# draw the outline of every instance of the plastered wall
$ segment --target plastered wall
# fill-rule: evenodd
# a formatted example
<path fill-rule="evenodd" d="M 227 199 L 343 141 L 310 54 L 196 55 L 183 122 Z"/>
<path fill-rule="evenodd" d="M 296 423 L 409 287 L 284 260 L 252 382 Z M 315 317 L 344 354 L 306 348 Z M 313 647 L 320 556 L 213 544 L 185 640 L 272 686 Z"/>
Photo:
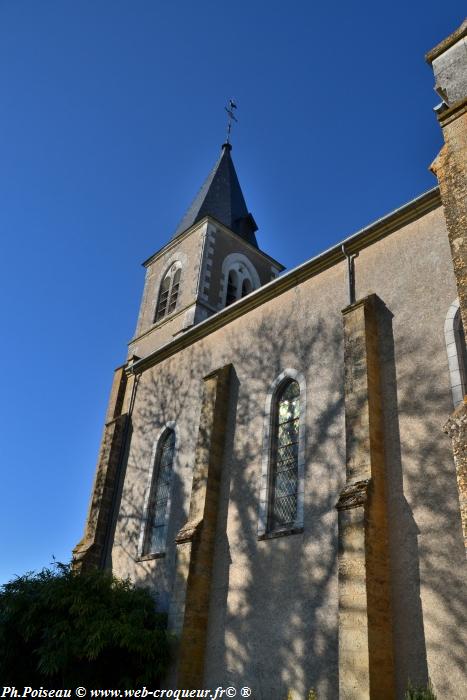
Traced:
<path fill-rule="evenodd" d="M 290 690 L 294 698 L 305 699 L 310 689 L 316 690 L 319 698 L 334 700 L 338 694 L 337 585 L 337 499 L 345 478 L 345 450 L 343 388 L 342 310 L 347 304 L 346 264 L 340 263 L 266 303 L 143 373 L 138 387 L 133 418 L 133 434 L 112 555 L 114 572 L 157 589 L 161 607 L 169 610 L 175 574 L 175 536 L 187 519 L 203 376 L 230 362 L 235 372 L 229 408 L 217 530 L 204 687 L 250 685 L 257 700 L 283 700 Z M 444 320 L 456 290 L 442 209 L 437 209 L 361 251 L 356 261 L 357 298 L 376 292 L 389 310 L 380 339 L 394 621 L 396 681 L 401 699 L 408 679 L 425 683 L 429 674 L 440 697 L 463 699 L 462 603 L 464 555 L 455 474 L 450 443 L 442 428 L 452 408 L 448 366 L 444 341 Z M 269 386 L 286 366 L 304 374 L 307 390 L 304 533 L 258 541 L 257 526 L 264 407 Z M 165 557 L 137 562 L 137 544 L 141 527 L 144 493 L 152 469 L 151 458 L 154 439 L 167 421 L 175 421 L 179 448 L 175 456 L 170 523 Z"/>

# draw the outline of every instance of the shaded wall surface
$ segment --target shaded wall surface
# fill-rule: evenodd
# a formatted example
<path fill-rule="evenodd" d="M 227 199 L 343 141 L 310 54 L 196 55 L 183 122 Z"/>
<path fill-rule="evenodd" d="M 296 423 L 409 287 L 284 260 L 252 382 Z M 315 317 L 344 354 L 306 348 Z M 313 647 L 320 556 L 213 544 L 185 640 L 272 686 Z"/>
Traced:
<path fill-rule="evenodd" d="M 305 699 L 312 688 L 320 698 L 336 699 L 338 688 L 337 500 L 345 479 L 342 310 L 347 304 L 346 265 L 342 262 L 273 299 L 141 374 L 133 415 L 133 432 L 111 558 L 114 572 L 157 589 L 160 607 L 170 611 L 171 595 L 176 584 L 176 535 L 188 520 L 194 457 L 200 415 L 203 378 L 225 364 L 233 367 L 218 510 L 204 676 L 205 687 L 250 685 L 257 700 L 281 700 L 288 696 Z M 441 429 L 452 409 L 448 366 L 444 342 L 444 322 L 447 310 L 457 295 L 442 209 L 438 208 L 361 251 L 356 261 L 357 299 L 376 292 L 387 308 L 380 321 L 380 344 L 394 628 L 394 658 L 398 696 L 402 698 L 407 679 L 423 683 L 430 676 L 440 697 L 462 698 L 464 686 L 462 652 L 463 545 L 454 465 L 449 440 Z M 259 542 L 257 534 L 264 410 L 269 387 L 286 367 L 304 374 L 307 394 L 304 532 Z M 142 526 L 144 497 L 151 475 L 154 442 L 167 422 L 174 422 L 177 438 L 166 556 L 138 561 L 138 543 Z M 149 337 L 138 342 L 139 355 L 144 357 L 153 349 Z"/>

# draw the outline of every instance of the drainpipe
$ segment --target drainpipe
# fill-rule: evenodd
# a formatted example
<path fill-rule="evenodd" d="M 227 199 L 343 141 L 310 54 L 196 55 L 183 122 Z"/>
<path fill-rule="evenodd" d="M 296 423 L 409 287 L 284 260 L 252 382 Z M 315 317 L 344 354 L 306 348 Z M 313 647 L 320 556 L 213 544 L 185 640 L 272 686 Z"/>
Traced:
<path fill-rule="evenodd" d="M 355 289 L 355 270 L 354 261 L 357 256 L 358 258 L 358 252 L 350 254 L 346 252 L 345 246 L 346 245 L 342 244 L 341 249 L 344 255 L 347 260 L 348 268 L 348 283 L 349 301 L 349 305 L 354 304 L 356 300 Z"/>

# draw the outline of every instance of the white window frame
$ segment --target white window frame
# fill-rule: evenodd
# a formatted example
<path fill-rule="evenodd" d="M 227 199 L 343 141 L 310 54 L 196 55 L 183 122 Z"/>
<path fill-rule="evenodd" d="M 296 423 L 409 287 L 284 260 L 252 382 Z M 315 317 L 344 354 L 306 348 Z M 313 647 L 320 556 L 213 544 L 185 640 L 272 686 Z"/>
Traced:
<path fill-rule="evenodd" d="M 165 554 L 167 543 L 168 526 L 169 522 L 172 502 L 172 493 L 173 477 L 179 445 L 179 437 L 175 421 L 168 421 L 160 430 L 153 444 L 149 472 L 144 496 L 142 516 L 139 539 L 138 542 L 137 555 L 139 559 L 150 559 Z M 158 453 L 158 449 L 162 440 L 169 429 L 175 433 L 175 443 L 172 463 L 171 480 L 167 502 L 164 524 L 166 528 L 166 540 L 161 548 L 153 552 L 143 553 L 147 528 L 149 525 L 149 506 L 154 476 L 155 478 L 154 470 L 160 465 L 156 465 L 156 460 Z"/>
<path fill-rule="evenodd" d="M 259 494 L 258 537 L 262 539 L 284 535 L 297 531 L 302 531 L 304 522 L 304 488 L 306 437 L 306 382 L 303 374 L 295 369 L 287 368 L 278 376 L 270 386 L 266 396 L 263 426 L 263 438 L 261 472 Z M 269 514 L 272 502 L 272 488 L 273 448 L 272 441 L 275 437 L 274 422 L 278 395 L 283 385 L 287 380 L 293 380 L 298 383 L 300 390 L 299 446 L 297 470 L 298 474 L 297 495 L 297 508 L 296 519 L 293 525 L 282 529 L 268 530 Z"/>

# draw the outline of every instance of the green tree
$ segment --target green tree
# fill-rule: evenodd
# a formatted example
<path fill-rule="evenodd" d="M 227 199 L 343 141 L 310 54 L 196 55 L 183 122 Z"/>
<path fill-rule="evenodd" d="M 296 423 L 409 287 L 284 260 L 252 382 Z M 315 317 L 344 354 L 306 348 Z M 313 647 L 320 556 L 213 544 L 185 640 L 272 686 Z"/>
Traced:
<path fill-rule="evenodd" d="M 167 670 L 170 654 L 170 639 L 166 629 L 166 616 L 156 612 L 154 600 L 148 590 L 134 587 L 129 581 L 118 580 L 109 573 L 96 570 L 79 574 L 73 571 L 70 565 L 56 564 L 51 568 L 17 577 L 0 588 L 0 677 L 4 684 L 15 685 L 54 684 L 65 688 L 77 684 L 116 688 L 134 687 L 145 684 L 155 685 Z"/>

